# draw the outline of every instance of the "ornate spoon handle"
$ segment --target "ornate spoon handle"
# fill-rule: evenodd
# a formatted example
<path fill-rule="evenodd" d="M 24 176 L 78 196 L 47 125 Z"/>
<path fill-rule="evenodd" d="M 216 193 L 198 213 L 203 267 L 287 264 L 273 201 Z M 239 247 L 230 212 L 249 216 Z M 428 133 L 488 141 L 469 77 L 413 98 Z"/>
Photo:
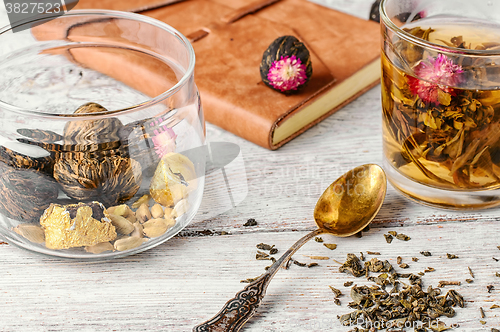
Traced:
<path fill-rule="evenodd" d="M 254 314 L 261 303 L 265 294 L 268 285 L 276 273 L 291 257 L 294 253 L 313 237 L 323 233 L 323 230 L 318 229 L 301 238 L 289 249 L 262 275 L 257 279 L 248 285 L 241 291 L 237 293 L 233 299 L 229 300 L 217 314 L 209 320 L 193 328 L 193 332 L 237 332 Z"/>

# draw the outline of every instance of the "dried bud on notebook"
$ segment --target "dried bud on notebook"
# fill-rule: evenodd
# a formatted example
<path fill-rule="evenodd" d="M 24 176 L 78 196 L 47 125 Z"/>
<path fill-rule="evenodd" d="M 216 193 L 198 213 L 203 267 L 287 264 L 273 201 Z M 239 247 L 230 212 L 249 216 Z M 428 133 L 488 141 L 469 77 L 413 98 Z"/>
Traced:
<path fill-rule="evenodd" d="M 122 2 L 119 9 L 133 11 L 158 19 L 172 26 L 188 37 L 192 43 L 196 54 L 195 81 L 199 89 L 206 120 L 220 127 L 268 149 L 276 149 L 328 116 L 376 84 L 380 77 L 380 28 L 377 23 L 362 19 L 303 0 L 192 0 L 188 1 L 156 0 L 127 0 Z M 263 53 L 275 39 L 285 35 L 294 36 L 308 48 L 313 69 L 311 79 L 295 94 L 284 94 L 274 90 L 264 84 L 259 71 Z M 100 65 L 88 56 L 81 54 L 74 58 L 84 65 L 109 75 L 150 96 L 158 95 L 150 77 L 144 77 L 149 83 L 139 80 L 131 81 L 108 65 Z M 77 8 L 113 8 L 110 1 L 80 0 Z M 67 37 L 77 36 L 81 26 L 71 30 Z M 103 58 L 110 63 L 114 61 L 112 53 Z M 138 70 L 147 64 L 137 63 L 132 59 Z M 157 86 L 166 86 L 161 82 Z M 118 61 L 129 61 L 123 58 Z M 152 78 L 161 81 L 160 77 Z"/>

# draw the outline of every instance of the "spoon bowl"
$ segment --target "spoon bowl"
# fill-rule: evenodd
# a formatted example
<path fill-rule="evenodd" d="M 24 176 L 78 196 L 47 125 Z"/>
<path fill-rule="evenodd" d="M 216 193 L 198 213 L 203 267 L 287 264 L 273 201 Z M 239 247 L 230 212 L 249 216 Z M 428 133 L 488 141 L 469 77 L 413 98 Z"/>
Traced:
<path fill-rule="evenodd" d="M 220 311 L 211 319 L 193 328 L 194 332 L 210 331 L 215 332 L 237 332 L 254 314 L 261 303 L 268 285 L 279 269 L 291 258 L 294 253 L 313 237 L 323 233 L 330 233 L 336 236 L 343 237 L 350 236 L 364 229 L 373 219 L 382 205 L 386 193 L 387 183 L 385 174 L 381 167 L 375 164 L 367 164 L 355 168 L 346 173 L 331 184 L 320 197 L 314 209 L 314 220 L 319 228 L 305 235 L 294 244 L 261 276 L 249 284 L 232 299 L 228 301 Z"/>
<path fill-rule="evenodd" d="M 380 209 L 386 194 L 386 177 L 384 172 L 381 167 L 375 164 L 368 164 L 354 168 L 333 182 L 324 192 L 319 199 L 314 210 L 314 219 L 318 227 L 326 232 L 339 237 L 346 237 L 355 234 L 366 227 L 373 219 Z"/>

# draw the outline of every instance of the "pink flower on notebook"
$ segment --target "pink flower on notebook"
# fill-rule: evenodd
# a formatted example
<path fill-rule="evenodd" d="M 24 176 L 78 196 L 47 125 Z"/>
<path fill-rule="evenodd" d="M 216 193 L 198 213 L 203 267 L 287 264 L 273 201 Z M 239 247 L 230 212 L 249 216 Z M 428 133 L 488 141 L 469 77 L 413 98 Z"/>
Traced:
<path fill-rule="evenodd" d="M 272 86 L 276 89 L 282 91 L 286 91 L 295 90 L 307 81 L 306 69 L 306 65 L 302 63 L 300 58 L 298 58 L 294 55 L 290 56 L 282 56 L 280 60 L 274 61 L 270 69 L 269 70 L 267 78 Z"/>

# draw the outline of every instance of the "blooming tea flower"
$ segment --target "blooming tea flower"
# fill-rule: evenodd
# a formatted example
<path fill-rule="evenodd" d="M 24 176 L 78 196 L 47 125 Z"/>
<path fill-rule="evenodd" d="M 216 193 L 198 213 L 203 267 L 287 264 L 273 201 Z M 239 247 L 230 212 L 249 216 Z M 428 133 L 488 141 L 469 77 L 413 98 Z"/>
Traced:
<path fill-rule="evenodd" d="M 164 125 L 163 130 L 154 130 L 154 136 L 152 136 L 152 140 L 154 145 L 155 152 L 156 152 L 159 158 L 161 158 L 168 153 L 174 152 L 176 147 L 175 142 L 176 137 L 177 137 L 172 128 L 168 128 Z"/>
<path fill-rule="evenodd" d="M 408 78 L 408 82 L 410 90 L 413 94 L 417 94 L 423 101 L 436 104 L 440 104 L 440 94 L 446 93 L 453 97 L 457 94 L 456 90 L 449 86 L 457 86 L 462 80 L 460 73 L 463 73 L 462 67 L 453 63 L 453 61 L 443 54 L 439 54 L 436 58 L 430 57 L 426 60 L 421 61 L 413 68 L 417 78 L 410 76 Z"/>
<path fill-rule="evenodd" d="M 301 59 L 293 55 L 291 56 L 282 56 L 280 60 L 274 61 L 268 73 L 267 77 L 272 87 L 283 92 L 286 91 L 295 90 L 307 81 L 306 69 L 306 65 L 302 63 Z"/>

